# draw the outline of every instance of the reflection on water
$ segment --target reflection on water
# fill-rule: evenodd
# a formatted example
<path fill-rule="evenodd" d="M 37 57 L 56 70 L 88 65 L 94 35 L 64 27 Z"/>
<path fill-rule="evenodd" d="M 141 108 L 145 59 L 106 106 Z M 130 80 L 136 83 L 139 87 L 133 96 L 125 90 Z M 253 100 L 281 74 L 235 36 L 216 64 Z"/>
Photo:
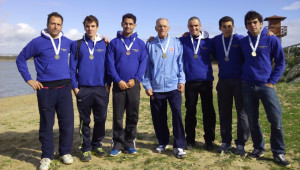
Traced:
<path fill-rule="evenodd" d="M 24 80 L 18 70 L 15 61 L 0 61 L 0 98 L 19 95 L 30 94 L 35 93 L 35 92 Z M 36 73 L 33 61 L 28 61 L 27 63 L 29 71 L 32 77 L 32 79 L 36 80 Z"/>

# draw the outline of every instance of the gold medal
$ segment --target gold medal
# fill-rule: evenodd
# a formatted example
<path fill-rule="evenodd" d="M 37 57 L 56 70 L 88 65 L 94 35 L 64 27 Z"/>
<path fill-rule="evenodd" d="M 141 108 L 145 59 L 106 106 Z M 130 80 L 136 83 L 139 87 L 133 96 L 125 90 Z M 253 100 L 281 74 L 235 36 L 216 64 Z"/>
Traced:
<path fill-rule="evenodd" d="M 254 51 L 250 54 L 254 57 L 256 57 L 256 52 Z"/>
<path fill-rule="evenodd" d="M 60 57 L 57 53 L 57 55 L 55 55 L 55 59 L 57 60 L 61 58 Z"/>
<path fill-rule="evenodd" d="M 88 57 L 92 60 L 94 59 L 94 58 L 93 54 L 92 54 Z"/>
<path fill-rule="evenodd" d="M 129 50 L 126 52 L 126 55 L 130 55 L 131 54 Z"/>
<path fill-rule="evenodd" d="M 194 54 L 194 58 L 197 59 L 198 57 L 198 55 L 196 54 Z"/>
<path fill-rule="evenodd" d="M 229 57 L 225 57 L 225 61 L 229 61 Z"/>
<path fill-rule="evenodd" d="M 167 54 L 165 53 L 163 53 L 162 57 L 165 58 L 167 57 Z"/>

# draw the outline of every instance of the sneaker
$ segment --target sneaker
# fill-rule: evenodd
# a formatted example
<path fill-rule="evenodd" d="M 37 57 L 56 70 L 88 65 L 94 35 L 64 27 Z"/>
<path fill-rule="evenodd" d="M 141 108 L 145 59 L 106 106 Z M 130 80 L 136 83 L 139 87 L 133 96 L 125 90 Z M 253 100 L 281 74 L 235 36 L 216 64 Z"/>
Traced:
<path fill-rule="evenodd" d="M 181 159 L 185 158 L 187 155 L 185 151 L 181 148 L 174 148 L 174 153 L 176 157 L 176 158 Z"/>
<path fill-rule="evenodd" d="M 249 154 L 248 157 L 254 159 L 256 159 L 262 157 L 264 155 L 264 151 L 263 150 L 255 149 L 252 151 L 253 152 Z"/>
<path fill-rule="evenodd" d="M 63 163 L 69 165 L 73 163 L 73 159 L 71 155 L 70 154 L 66 154 L 60 157 L 60 158 Z"/>
<path fill-rule="evenodd" d="M 205 149 L 208 150 L 213 150 L 214 149 L 213 144 L 212 142 L 209 142 L 205 143 Z"/>
<path fill-rule="evenodd" d="M 167 145 L 159 145 L 156 149 L 156 150 L 158 153 L 162 153 L 168 148 L 170 147 Z"/>
<path fill-rule="evenodd" d="M 40 162 L 40 165 L 39 170 L 48 170 L 50 166 L 51 160 L 48 158 L 42 158 Z"/>
<path fill-rule="evenodd" d="M 105 157 L 106 156 L 106 152 L 102 149 L 104 148 L 99 147 L 101 148 L 97 148 L 92 151 L 94 152 L 96 156 L 101 157 Z"/>
<path fill-rule="evenodd" d="M 80 159 L 81 159 L 82 162 L 87 162 L 91 161 L 91 152 L 89 151 L 85 151 L 87 152 L 83 152 Z"/>
<path fill-rule="evenodd" d="M 218 152 L 221 154 L 227 153 L 228 151 L 228 150 L 232 149 L 231 145 L 226 143 L 222 143 L 220 147 L 218 148 Z"/>
<path fill-rule="evenodd" d="M 133 148 L 127 148 L 129 149 L 125 149 L 124 151 L 129 154 L 136 154 L 137 152 L 137 150 Z"/>
<path fill-rule="evenodd" d="M 241 156 L 245 155 L 245 153 L 244 146 L 240 145 L 236 145 L 236 147 L 235 154 L 239 155 L 243 155 Z"/>
<path fill-rule="evenodd" d="M 277 164 L 284 166 L 290 166 L 290 162 L 286 159 L 284 154 L 273 154 L 274 160 Z"/>
<path fill-rule="evenodd" d="M 121 152 L 122 151 L 116 150 L 111 150 L 109 154 L 109 155 L 113 157 L 118 156 Z"/>

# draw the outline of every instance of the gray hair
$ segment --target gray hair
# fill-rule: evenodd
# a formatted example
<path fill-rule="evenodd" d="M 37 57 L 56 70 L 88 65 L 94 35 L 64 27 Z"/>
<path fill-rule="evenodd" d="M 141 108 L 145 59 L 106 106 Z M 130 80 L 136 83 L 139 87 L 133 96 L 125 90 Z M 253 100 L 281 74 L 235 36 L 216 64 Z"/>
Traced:
<path fill-rule="evenodd" d="M 187 21 L 190 22 L 192 20 L 198 20 L 201 25 L 201 22 L 199 18 L 195 16 L 194 16 L 192 17 Z"/>
<path fill-rule="evenodd" d="M 165 20 L 169 23 L 168 19 L 163 17 L 161 17 L 157 19 L 156 22 L 156 27 L 158 23 L 158 22 L 162 20 Z"/>

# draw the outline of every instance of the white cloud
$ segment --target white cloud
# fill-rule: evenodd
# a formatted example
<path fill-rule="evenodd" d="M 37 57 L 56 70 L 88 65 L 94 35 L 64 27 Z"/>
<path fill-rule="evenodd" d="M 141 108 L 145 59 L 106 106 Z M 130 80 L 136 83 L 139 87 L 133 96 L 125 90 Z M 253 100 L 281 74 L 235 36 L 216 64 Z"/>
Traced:
<path fill-rule="evenodd" d="M 76 40 L 81 39 L 84 33 L 80 33 L 77 29 L 71 29 L 63 35 L 65 35 L 65 36 L 72 40 Z"/>
<path fill-rule="evenodd" d="M 296 10 L 300 9 L 300 1 L 297 1 L 289 5 L 282 8 L 284 10 Z"/>
<path fill-rule="evenodd" d="M 300 42 L 300 34 L 299 30 L 300 26 L 300 17 L 299 19 L 283 21 L 282 26 L 287 26 L 287 36 L 283 37 L 282 40 L 282 46 L 285 47 L 287 46 L 296 44 Z"/>

